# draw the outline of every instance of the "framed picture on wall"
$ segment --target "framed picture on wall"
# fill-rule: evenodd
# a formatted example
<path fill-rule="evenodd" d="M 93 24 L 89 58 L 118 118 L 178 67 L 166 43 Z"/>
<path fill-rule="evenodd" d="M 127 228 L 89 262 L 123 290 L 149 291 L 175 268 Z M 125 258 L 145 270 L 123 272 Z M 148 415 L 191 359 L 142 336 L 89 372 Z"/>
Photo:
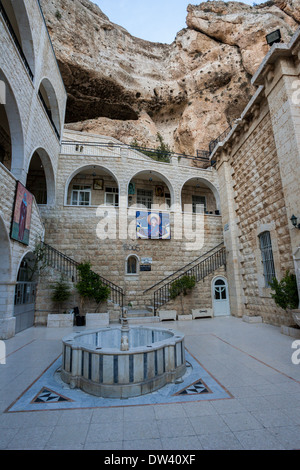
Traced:
<path fill-rule="evenodd" d="M 155 186 L 155 195 L 158 197 L 164 197 L 164 186 L 160 185 L 156 185 L 158 186 Z"/>
<path fill-rule="evenodd" d="M 33 201 L 34 197 L 26 188 L 22 183 L 18 182 L 17 183 L 15 198 L 12 221 L 11 228 L 11 239 L 15 240 L 23 244 L 29 245 L 30 230 L 31 224 L 31 218 Z"/>
<path fill-rule="evenodd" d="M 135 183 L 131 182 L 130 181 L 128 188 L 128 195 L 135 195 Z"/>
<path fill-rule="evenodd" d="M 140 239 L 165 239 L 163 240 L 171 239 L 170 220 L 169 213 L 154 212 L 150 211 L 149 212 L 143 211 L 136 211 L 136 224 L 137 238 Z"/>
<path fill-rule="evenodd" d="M 102 179 L 94 179 L 93 182 L 93 189 L 96 190 L 103 190 L 104 184 L 104 180 Z"/>

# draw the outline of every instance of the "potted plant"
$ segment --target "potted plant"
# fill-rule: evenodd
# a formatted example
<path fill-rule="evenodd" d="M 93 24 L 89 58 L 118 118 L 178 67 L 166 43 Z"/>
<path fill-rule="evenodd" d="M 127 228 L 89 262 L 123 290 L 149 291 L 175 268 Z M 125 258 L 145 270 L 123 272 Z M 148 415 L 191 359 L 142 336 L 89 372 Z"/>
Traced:
<path fill-rule="evenodd" d="M 68 314 L 65 310 L 62 314 L 61 311 L 63 303 L 69 299 L 71 295 L 71 290 L 69 285 L 65 282 L 63 278 L 62 278 L 50 287 L 53 289 L 51 300 L 58 305 L 58 313 L 54 314 L 49 314 L 48 317 L 47 327 L 64 327 L 73 326 L 74 321 L 74 317 L 73 312 Z"/>
<path fill-rule="evenodd" d="M 182 315 L 186 317 L 186 320 L 188 315 L 185 315 L 183 297 L 187 295 L 188 295 L 189 291 L 195 287 L 196 281 L 195 277 L 193 276 L 185 275 L 180 278 L 174 281 L 171 285 L 169 290 L 170 296 L 171 299 L 175 299 L 178 296 L 180 296 L 181 303 Z M 179 314 L 178 319 L 180 319 L 180 315 Z M 192 318 L 192 315 L 189 316 Z"/>
<path fill-rule="evenodd" d="M 77 290 L 80 295 L 81 299 L 81 311 L 84 311 L 84 302 L 87 300 L 93 300 L 96 304 L 96 308 L 94 313 L 86 313 L 86 325 L 95 327 L 98 326 L 106 326 L 109 322 L 109 313 L 97 313 L 98 310 L 101 303 L 107 301 L 110 294 L 110 290 L 108 286 L 104 285 L 101 281 L 100 276 L 91 270 L 91 266 L 90 262 L 85 262 L 80 264 L 77 268 L 79 273 L 79 280 L 76 286 Z"/>
<path fill-rule="evenodd" d="M 298 292 L 296 274 L 290 273 L 288 269 L 283 277 L 279 282 L 275 277 L 270 284 L 272 291 L 271 295 L 277 305 L 288 312 L 290 312 L 294 320 L 298 327 L 300 326 L 300 311 L 298 310 L 299 300 Z"/>

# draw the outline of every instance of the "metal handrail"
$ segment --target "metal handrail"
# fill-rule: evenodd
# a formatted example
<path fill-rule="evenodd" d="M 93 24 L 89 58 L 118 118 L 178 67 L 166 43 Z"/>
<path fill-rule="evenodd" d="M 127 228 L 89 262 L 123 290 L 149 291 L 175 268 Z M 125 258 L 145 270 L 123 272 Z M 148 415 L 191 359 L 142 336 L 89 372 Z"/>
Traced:
<path fill-rule="evenodd" d="M 19 41 L 11 23 L 2 3 L 2 1 L 0 0 L 0 12 L 3 18 L 16 46 L 24 64 L 27 71 L 32 81 L 33 81 L 34 77 L 34 75 L 27 60 Z"/>
<path fill-rule="evenodd" d="M 231 130 L 232 129 L 232 125 L 230 124 L 228 128 L 221 134 L 215 139 L 211 141 L 210 140 L 209 147 L 209 153 L 211 154 L 219 142 L 222 142 L 227 136 Z"/>
<path fill-rule="evenodd" d="M 217 269 L 223 265 L 227 266 L 226 265 L 226 251 L 225 246 L 218 251 L 203 260 L 195 266 L 187 270 L 155 291 L 153 298 L 154 302 L 153 306 L 154 310 L 154 315 L 156 316 L 157 309 L 168 302 L 170 299 L 170 292 L 169 288 L 171 284 L 184 276 L 193 276 L 196 282 L 202 280 Z"/>
<path fill-rule="evenodd" d="M 222 242 L 216 246 L 210 250 L 209 250 L 198 257 L 184 266 L 166 277 L 150 287 L 146 289 L 143 293 L 144 294 L 149 291 L 156 287 L 162 283 L 169 279 L 181 271 L 185 270 L 190 266 L 198 261 L 205 256 L 206 256 L 213 251 L 218 249 L 225 244 Z"/>
<path fill-rule="evenodd" d="M 172 157 L 172 156 L 180 158 L 184 158 L 202 161 L 209 162 L 209 152 L 203 151 L 197 151 L 197 156 L 190 155 L 177 153 L 172 151 L 162 151 L 158 149 L 148 148 L 149 147 L 136 146 L 120 143 L 111 143 L 113 142 L 105 143 L 95 142 L 91 141 L 87 142 L 79 141 L 67 140 L 63 140 L 60 145 L 78 145 L 90 147 L 89 146 L 104 148 L 115 149 L 113 148 L 127 149 L 134 150 L 142 153 L 145 152 L 166 157 Z M 198 155 L 198 152 L 205 152 L 203 153 Z"/>
<path fill-rule="evenodd" d="M 46 264 L 51 267 L 61 272 L 67 276 L 72 279 L 73 282 L 76 282 L 78 278 L 78 272 L 77 267 L 81 264 L 46 243 L 42 242 L 42 247 L 45 248 L 43 257 Z M 93 271 L 92 271 L 101 281 L 102 283 L 110 288 L 110 300 L 119 305 L 123 308 L 124 302 L 124 294 L 123 289 L 112 282 L 106 279 Z"/>

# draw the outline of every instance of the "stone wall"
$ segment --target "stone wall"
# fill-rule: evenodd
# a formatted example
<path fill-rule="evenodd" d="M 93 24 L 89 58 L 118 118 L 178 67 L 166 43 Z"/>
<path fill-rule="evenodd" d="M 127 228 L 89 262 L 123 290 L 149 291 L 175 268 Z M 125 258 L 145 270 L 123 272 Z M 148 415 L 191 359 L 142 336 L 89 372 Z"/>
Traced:
<path fill-rule="evenodd" d="M 40 207 L 45 224 L 46 242 L 71 258 L 79 262 L 90 261 L 95 272 L 124 289 L 126 295 L 124 303 L 130 303 L 136 308 L 144 308 L 150 301 L 142 294 L 145 290 L 213 248 L 222 242 L 223 237 L 221 216 L 214 213 L 219 204 L 217 172 L 213 169 L 198 169 L 172 159 L 171 163 L 158 162 L 138 152 L 121 148 L 112 150 L 109 146 L 98 147 L 89 143 L 91 136 L 79 133 L 66 132 L 64 138 L 76 141 L 81 140 L 83 144 L 82 152 L 76 152 L 76 144 L 63 145 L 60 157 L 57 178 L 57 195 L 55 207 Z M 172 200 L 170 212 L 171 240 L 144 240 L 136 238 L 136 206 L 128 206 L 128 185 L 133 179 L 137 187 L 146 188 L 161 184 L 169 191 Z M 104 191 L 99 191 L 98 201 L 103 203 L 97 206 L 93 194 L 91 206 L 83 207 L 69 206 L 69 184 L 83 169 L 95 167 L 113 176 L 113 180 L 105 176 L 104 181 L 108 183 L 114 180 L 114 186 L 119 188 L 119 197 L 120 205 L 116 208 L 103 205 Z M 201 189 L 195 187 L 198 180 L 207 198 L 208 206 L 211 210 L 211 214 L 182 213 L 181 194 L 185 195 L 185 187 L 191 204 L 192 186 L 184 184 L 193 180 L 195 194 L 200 194 Z M 136 255 L 138 262 L 138 271 L 136 275 L 126 274 L 126 261 L 129 255 Z M 144 257 L 152 258 L 151 271 L 139 271 Z M 159 210 L 165 211 L 166 207 L 158 204 L 159 200 L 153 199 Z M 92 142 L 98 139 L 103 144 L 102 136 L 93 136 Z M 111 141 L 118 143 L 113 139 L 106 138 L 106 144 Z M 149 183 L 149 175 L 153 177 L 153 182 Z"/>
<path fill-rule="evenodd" d="M 283 192 L 279 163 L 269 108 L 262 92 L 257 94 L 244 118 L 243 126 L 239 128 L 239 132 L 235 135 L 234 130 L 228 140 L 230 146 L 219 150 L 222 155 L 218 160 L 218 171 L 224 185 L 230 185 L 232 189 L 227 191 L 227 198 L 222 199 L 222 208 L 226 204 L 230 205 L 230 210 L 223 213 L 223 222 L 226 227 L 225 238 L 225 243 L 229 250 L 229 283 L 235 282 L 235 287 L 240 293 L 235 292 L 236 305 L 240 294 L 242 302 L 239 303 L 240 315 L 261 315 L 264 322 L 279 325 L 292 323 L 292 318 L 288 313 L 277 307 L 271 296 L 271 289 L 265 283 L 259 239 L 259 235 L 265 231 L 270 231 L 276 276 L 279 280 L 288 269 L 293 271 L 292 248 L 289 232 L 289 223 L 286 212 L 286 203 Z M 225 177 L 227 167 L 227 179 Z M 231 240 L 236 236 L 237 240 Z"/>
<path fill-rule="evenodd" d="M 204 280 L 198 282 L 192 290 L 185 296 L 181 297 L 179 296 L 173 300 L 171 300 L 160 308 L 162 310 L 176 310 L 178 315 L 188 315 L 192 313 L 192 309 L 208 309 L 213 308 L 212 295 L 212 281 L 215 276 L 226 276 L 226 271 L 224 267 L 221 267 L 212 274 L 208 275 Z M 182 300 L 183 302 L 183 311 L 182 308 Z"/>
<path fill-rule="evenodd" d="M 14 296 L 19 267 L 24 256 L 29 252 L 34 251 L 36 244 L 44 235 L 44 226 L 40 216 L 39 209 L 35 201 L 33 203 L 31 218 L 29 245 L 25 245 L 11 239 L 10 234 L 14 205 L 16 187 L 17 181 L 7 169 L 0 162 L 0 199 L 1 203 L 0 210 L 0 238 L 1 252 L 0 283 L 0 339 L 6 339 L 14 335 L 15 331 L 14 306 Z"/>

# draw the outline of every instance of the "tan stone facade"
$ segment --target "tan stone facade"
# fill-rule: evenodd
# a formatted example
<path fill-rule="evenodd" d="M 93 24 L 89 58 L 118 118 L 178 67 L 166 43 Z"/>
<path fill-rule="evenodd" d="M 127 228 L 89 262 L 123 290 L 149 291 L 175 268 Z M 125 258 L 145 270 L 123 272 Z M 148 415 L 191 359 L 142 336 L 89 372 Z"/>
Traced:
<path fill-rule="evenodd" d="M 290 220 L 293 213 L 299 218 L 300 212 L 299 160 L 300 138 L 299 104 L 293 98 L 296 88 L 296 80 L 299 76 L 299 33 L 294 37 L 289 45 L 275 44 L 253 79 L 253 83 L 260 87 L 225 141 L 216 149 L 212 158 L 217 159 L 217 168 L 220 180 L 220 187 L 225 243 L 228 250 L 228 273 L 232 307 L 232 311 L 239 315 L 261 315 L 265 322 L 280 325 L 294 324 L 291 314 L 277 307 L 271 297 L 271 290 L 266 284 L 259 235 L 268 232 L 271 240 L 275 273 L 276 279 L 281 279 L 287 270 L 294 272 L 293 256 L 300 242 L 300 231 L 294 228 Z"/>
<path fill-rule="evenodd" d="M 59 135 L 63 129 L 66 100 L 66 94 L 41 10 L 37 1 L 33 0 L 27 2 L 4 0 L 0 15 L 0 79 L 1 91 L 0 108 L 0 243 L 1 258 L 0 279 L 0 338 L 5 339 L 14 335 L 16 330 L 15 303 L 15 293 L 18 282 L 19 269 L 24 259 L 35 250 L 36 242 L 44 237 L 44 226 L 37 203 L 33 201 L 29 245 L 13 240 L 10 236 L 17 180 L 26 185 L 33 154 L 39 154 L 47 182 L 47 191 L 48 203 L 54 202 L 55 193 L 55 181 L 60 143 Z M 47 105 L 42 102 L 41 95 L 46 89 L 48 94 Z"/>
<path fill-rule="evenodd" d="M 134 150 L 127 148 L 114 139 L 67 131 L 64 135 L 64 142 L 59 160 L 56 203 L 55 207 L 44 206 L 40 208 L 45 224 L 45 241 L 56 249 L 79 262 L 89 260 L 94 271 L 115 284 L 123 288 L 125 295 L 125 304 L 131 304 L 133 308 L 142 309 L 151 304 L 153 292 L 143 293 L 147 289 L 221 243 L 223 238 L 220 210 L 217 172 L 211 167 L 207 169 L 196 168 L 184 159 L 172 158 L 170 163 L 158 162 Z M 137 194 L 139 189 L 153 192 L 153 209 L 170 215 L 171 240 L 145 240 L 137 239 L 136 228 Z M 72 206 L 72 187 L 91 187 L 90 206 Z M 108 187 L 118 188 L 119 203 L 117 208 L 105 204 L 105 194 Z M 207 213 L 200 215 L 193 213 L 193 195 L 205 197 Z M 137 270 L 135 274 L 127 273 L 127 262 L 130 255 L 137 259 Z M 151 258 L 151 271 L 140 271 L 144 258 Z M 157 186 L 162 186 L 169 200 L 168 205 L 165 197 L 158 196 L 155 190 Z M 93 180 L 103 180 L 103 189 L 94 189 Z M 135 192 L 132 196 L 127 192 L 131 181 L 135 186 Z M 100 229 L 107 224 L 110 231 L 106 233 Z M 108 146 L 108 141 L 116 147 Z"/>
<path fill-rule="evenodd" d="M 300 230 L 291 223 L 292 214 L 300 220 L 299 154 L 300 150 L 300 32 L 296 33 L 289 44 L 275 44 L 252 79 L 257 91 L 227 137 L 211 154 L 211 163 L 172 154 L 169 162 L 156 160 L 107 136 L 64 130 L 66 94 L 39 4 L 34 0 L 28 2 L 4 0 L 0 17 L 0 82 L 1 88 L 0 129 L 0 253 L 2 262 L 0 270 L 0 338 L 7 339 L 16 333 L 15 293 L 22 282 L 19 277 L 27 256 L 34 253 L 37 241 L 41 239 L 58 251 L 61 258 L 69 257 L 71 263 L 90 261 L 93 270 L 124 293 L 123 301 L 110 301 L 100 306 L 100 311 L 109 311 L 111 321 L 118 321 L 122 304 L 137 310 L 151 308 L 182 311 L 181 298 L 155 305 L 154 292 L 161 286 L 165 286 L 190 267 L 194 267 L 225 244 L 227 262 L 210 266 L 196 286 L 184 299 L 184 313 L 189 314 L 194 309 L 212 308 L 214 314 L 259 315 L 265 322 L 277 325 L 289 325 L 293 322 L 291 314 L 277 308 L 272 298 L 268 280 L 271 274 L 280 279 L 287 270 L 296 272 L 300 291 Z M 11 225 L 17 181 L 23 183 L 34 196 L 29 243 L 25 245 L 11 238 Z M 59 307 L 51 301 L 52 285 L 65 270 L 48 266 L 42 272 L 38 282 L 33 324 L 46 326 L 48 313 L 57 313 Z M 140 211 L 160 213 L 162 219 L 170 221 L 164 225 L 166 239 L 137 238 L 137 219 Z M 70 275 L 66 279 L 72 289 L 71 299 L 60 307 L 65 311 L 80 305 L 80 299 Z M 228 285 L 230 305 L 222 313 L 217 307 L 218 296 Z M 85 305 L 84 312 L 95 312 L 96 305 L 92 303 Z M 17 32 L 18 46 L 10 28 Z"/>

